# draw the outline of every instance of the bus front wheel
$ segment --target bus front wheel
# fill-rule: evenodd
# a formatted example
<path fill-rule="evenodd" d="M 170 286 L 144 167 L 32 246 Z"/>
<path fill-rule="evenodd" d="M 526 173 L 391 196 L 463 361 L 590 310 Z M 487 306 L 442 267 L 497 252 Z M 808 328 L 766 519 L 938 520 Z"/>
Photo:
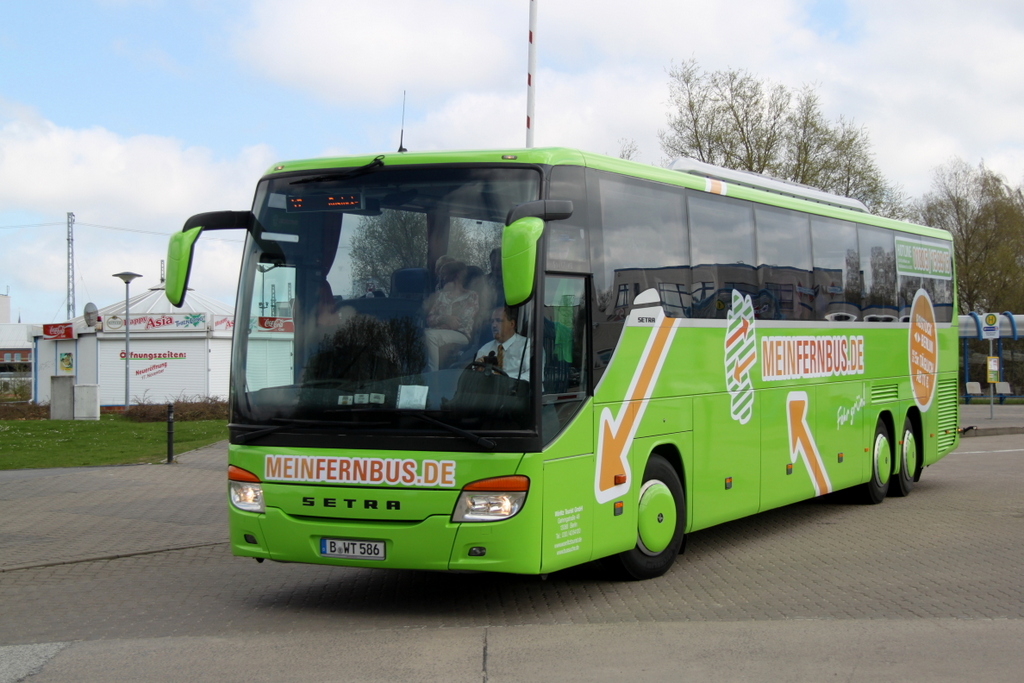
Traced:
<path fill-rule="evenodd" d="M 604 564 L 615 577 L 627 580 L 641 580 L 661 576 L 672 566 L 683 545 L 685 524 L 685 504 L 683 488 L 677 472 L 665 458 L 657 454 L 652 454 L 645 467 L 643 481 L 638 496 L 637 525 L 637 541 L 634 548 L 605 559 Z"/>

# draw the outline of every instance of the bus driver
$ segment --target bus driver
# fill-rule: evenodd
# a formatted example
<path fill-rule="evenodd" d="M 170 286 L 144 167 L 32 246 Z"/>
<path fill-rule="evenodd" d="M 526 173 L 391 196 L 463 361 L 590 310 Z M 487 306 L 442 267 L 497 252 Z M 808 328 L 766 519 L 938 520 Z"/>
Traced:
<path fill-rule="evenodd" d="M 516 321 L 510 307 L 504 305 L 493 308 L 490 319 L 491 328 L 494 339 L 481 347 L 478 352 L 476 362 L 495 365 L 511 378 L 529 380 L 530 366 L 530 345 L 525 337 L 516 333 Z"/>

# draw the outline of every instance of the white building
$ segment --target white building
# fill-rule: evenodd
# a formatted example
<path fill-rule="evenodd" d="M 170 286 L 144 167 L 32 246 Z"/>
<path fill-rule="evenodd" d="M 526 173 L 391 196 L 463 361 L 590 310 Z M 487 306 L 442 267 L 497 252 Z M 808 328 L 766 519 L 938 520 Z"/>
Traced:
<path fill-rule="evenodd" d="M 129 302 L 129 337 L 131 358 L 127 361 L 131 403 L 165 403 L 181 397 L 228 397 L 231 340 L 234 320 L 231 307 L 190 290 L 184 307 L 175 308 L 166 300 L 163 283 L 131 298 Z M 56 325 L 44 325 L 42 333 L 34 336 L 33 399 L 36 403 L 50 400 L 50 377 L 55 376 L 74 376 L 77 384 L 98 384 L 101 406 L 123 406 L 125 394 L 125 304 L 123 300 L 98 310 L 99 323 L 93 328 L 87 327 L 84 316 Z"/>

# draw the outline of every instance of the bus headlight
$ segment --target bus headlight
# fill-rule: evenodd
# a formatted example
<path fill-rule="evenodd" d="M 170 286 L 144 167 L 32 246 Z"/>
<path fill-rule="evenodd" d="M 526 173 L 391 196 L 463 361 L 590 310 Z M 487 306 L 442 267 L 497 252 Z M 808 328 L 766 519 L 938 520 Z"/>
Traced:
<path fill-rule="evenodd" d="M 259 478 L 250 472 L 234 466 L 229 466 L 228 470 L 229 486 L 229 494 L 231 502 L 236 508 L 244 511 L 260 513 L 265 512 L 265 508 L 261 483 Z"/>
<path fill-rule="evenodd" d="M 457 501 L 452 517 L 452 522 L 482 522 L 503 520 L 514 516 L 523 506 L 529 487 L 529 478 L 519 475 L 513 475 L 482 480 L 468 484 L 463 489 Z"/>
<path fill-rule="evenodd" d="M 262 488 L 261 484 L 231 481 L 229 484 L 230 498 L 233 505 L 237 508 L 245 511 L 261 513 L 265 511 Z"/>

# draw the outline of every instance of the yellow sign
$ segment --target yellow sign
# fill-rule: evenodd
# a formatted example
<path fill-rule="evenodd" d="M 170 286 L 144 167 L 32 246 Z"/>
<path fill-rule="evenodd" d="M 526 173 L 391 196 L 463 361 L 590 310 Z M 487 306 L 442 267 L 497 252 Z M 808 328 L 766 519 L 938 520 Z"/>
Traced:
<path fill-rule="evenodd" d="M 999 381 L 999 357 L 987 357 L 987 381 L 989 384 L 993 384 Z"/>

